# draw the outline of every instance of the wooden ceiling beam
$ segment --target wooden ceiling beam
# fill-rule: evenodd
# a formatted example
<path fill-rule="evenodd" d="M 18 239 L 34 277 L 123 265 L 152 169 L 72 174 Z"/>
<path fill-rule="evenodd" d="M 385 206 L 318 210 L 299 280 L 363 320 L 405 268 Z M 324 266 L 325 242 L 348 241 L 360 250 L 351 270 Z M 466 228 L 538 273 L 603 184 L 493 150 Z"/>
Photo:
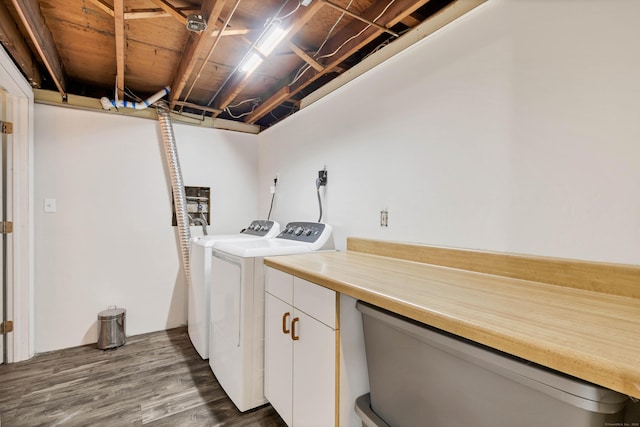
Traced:
<path fill-rule="evenodd" d="M 3 2 L 0 2 L 0 41 L 16 63 L 20 68 L 32 87 L 40 88 L 41 82 L 41 76 L 32 53 L 6 7 Z"/>
<path fill-rule="evenodd" d="M 346 26 L 327 42 L 321 51 L 315 56 L 317 60 L 328 54 L 322 73 L 311 69 L 304 74 L 294 83 L 289 86 L 291 96 L 295 95 L 327 73 L 334 70 L 355 52 L 373 40 L 383 31 L 375 26 L 365 24 L 357 19 Z M 365 11 L 361 15 L 363 19 L 374 22 L 387 28 L 391 27 L 429 1 L 430 0 L 397 0 L 390 5 L 388 0 L 378 0 Z M 259 106 L 247 119 L 246 123 L 254 123 L 269 112 L 261 110 Z M 279 91 L 264 102 L 272 104 L 272 98 L 279 99 Z"/>
<path fill-rule="evenodd" d="M 292 51 L 316 70 L 316 71 L 321 72 L 324 70 L 324 67 L 316 61 L 308 54 L 294 43 L 290 40 L 288 44 Z"/>
<path fill-rule="evenodd" d="M 174 15 L 161 8 L 148 8 L 146 9 L 133 9 L 128 12 L 124 12 L 124 18 L 125 20 L 173 17 Z M 104 0 L 89 0 L 93 3 L 101 10 L 112 17 L 114 17 L 114 8 Z M 187 13 L 195 13 L 201 10 L 192 6 L 187 7 L 174 7 L 175 9 L 183 14 Z"/>
<path fill-rule="evenodd" d="M 186 15 L 182 11 L 165 0 L 150 0 L 170 15 L 175 18 L 184 25 L 186 25 Z"/>
<path fill-rule="evenodd" d="M 124 81 L 125 71 L 125 47 L 124 24 L 124 0 L 114 0 L 115 41 L 116 49 L 116 77 L 117 91 L 119 99 L 124 99 L 124 89 L 125 85 Z"/>
<path fill-rule="evenodd" d="M 63 64 L 52 37 L 51 33 L 48 28 L 41 13 L 37 0 L 11 0 L 13 5 L 37 51 L 62 97 L 66 100 L 66 78 Z"/>
<path fill-rule="evenodd" d="M 230 78 L 225 87 L 221 90 L 217 99 L 213 100 L 215 102 L 214 106 L 223 111 L 237 96 L 244 88 L 248 82 L 250 77 L 244 73 L 237 73 Z M 289 31 L 284 39 L 281 43 L 287 42 L 310 21 L 313 17 L 323 6 L 323 2 L 319 1 L 315 1 L 303 9 L 302 13 L 298 13 L 295 17 Z"/>
<path fill-rule="evenodd" d="M 200 105 L 182 101 L 175 101 L 175 105 L 195 109 L 201 111 L 210 112 L 216 114 L 220 114 L 221 112 L 222 111 L 213 108 L 204 106 L 200 106 Z"/>
<path fill-rule="evenodd" d="M 103 0 L 89 0 L 93 3 L 101 10 L 106 13 L 113 17 L 114 15 L 114 9 L 107 3 Z"/>
<path fill-rule="evenodd" d="M 203 0 L 201 13 L 204 15 L 207 21 L 207 29 L 200 34 L 195 34 L 188 38 L 181 61 L 179 65 L 173 81 L 171 93 L 169 99 L 172 108 L 176 105 L 175 101 L 179 100 L 184 90 L 187 83 L 191 78 L 197 63 L 202 54 L 206 52 L 207 47 L 212 43 L 211 37 L 213 32 L 216 31 L 216 24 L 226 2 L 226 0 Z"/>
<path fill-rule="evenodd" d="M 232 36 L 245 35 L 253 31 L 252 29 L 246 28 L 227 28 L 222 30 L 222 36 Z M 220 30 L 215 30 L 211 33 L 211 37 L 215 37 L 219 34 Z"/>
<path fill-rule="evenodd" d="M 404 17 L 401 22 L 405 25 L 410 28 L 414 28 L 422 22 L 420 20 L 411 15 Z"/>
<path fill-rule="evenodd" d="M 193 2 L 181 0 L 173 0 L 172 3 L 175 8 L 180 9 L 188 9 L 199 10 L 202 8 Z"/>
<path fill-rule="evenodd" d="M 375 27 L 382 31 L 386 32 L 399 38 L 399 34 L 391 30 L 385 26 L 379 24 L 373 21 L 367 19 L 341 6 L 334 3 L 329 0 L 320 0 L 324 3 L 343 13 L 363 22 L 367 24 Z"/>
<path fill-rule="evenodd" d="M 148 9 L 133 9 L 128 12 L 125 12 L 124 17 L 125 20 L 141 19 L 164 18 L 169 17 L 173 17 L 173 15 L 160 8 L 152 8 Z M 199 12 L 199 8 L 194 9 L 190 7 L 191 8 L 175 8 L 184 14 L 196 13 Z M 92 0 L 95 1 L 102 1 L 100 0 Z"/>
<path fill-rule="evenodd" d="M 277 93 L 273 95 L 266 101 L 258 106 L 249 116 L 249 120 L 254 116 L 262 117 L 267 114 L 285 101 L 290 97 L 290 90 L 288 86 L 283 86 Z"/>

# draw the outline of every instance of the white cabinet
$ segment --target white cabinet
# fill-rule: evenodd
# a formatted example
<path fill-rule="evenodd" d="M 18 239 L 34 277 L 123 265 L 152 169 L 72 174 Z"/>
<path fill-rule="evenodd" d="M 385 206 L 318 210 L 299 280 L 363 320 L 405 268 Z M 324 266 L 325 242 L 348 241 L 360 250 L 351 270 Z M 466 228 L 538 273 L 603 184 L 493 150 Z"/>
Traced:
<path fill-rule="evenodd" d="M 265 292 L 265 363 L 264 392 L 267 399 L 288 425 L 292 426 L 293 404 L 292 398 L 293 394 L 293 342 L 290 335 L 290 323 L 293 312 L 292 306 Z"/>
<path fill-rule="evenodd" d="M 331 290 L 271 268 L 266 268 L 265 295 L 265 396 L 290 427 L 302 427 L 327 426 L 336 425 L 338 388 L 337 367 L 338 354 L 337 339 L 337 293 Z"/>

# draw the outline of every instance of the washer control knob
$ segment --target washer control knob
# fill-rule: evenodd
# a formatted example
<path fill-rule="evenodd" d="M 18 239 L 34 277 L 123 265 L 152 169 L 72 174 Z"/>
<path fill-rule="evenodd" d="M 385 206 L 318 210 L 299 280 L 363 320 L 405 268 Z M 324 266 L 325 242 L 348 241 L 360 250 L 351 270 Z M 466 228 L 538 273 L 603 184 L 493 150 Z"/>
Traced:
<path fill-rule="evenodd" d="M 295 231 L 295 235 L 298 236 L 300 236 L 303 232 L 304 231 L 303 227 L 298 226 Z"/>
<path fill-rule="evenodd" d="M 306 236 L 310 236 L 312 233 L 312 228 L 311 230 L 310 228 L 306 230 L 305 234 Z"/>

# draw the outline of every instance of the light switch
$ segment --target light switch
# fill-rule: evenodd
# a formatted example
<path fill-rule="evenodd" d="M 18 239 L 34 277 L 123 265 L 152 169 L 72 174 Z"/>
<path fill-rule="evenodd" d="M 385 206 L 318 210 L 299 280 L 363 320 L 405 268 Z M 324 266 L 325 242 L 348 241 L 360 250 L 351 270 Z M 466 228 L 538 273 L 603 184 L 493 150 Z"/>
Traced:
<path fill-rule="evenodd" d="M 45 198 L 47 199 L 44 199 L 44 212 L 47 213 L 53 213 L 57 212 L 56 201 L 56 199 L 49 198 Z"/>

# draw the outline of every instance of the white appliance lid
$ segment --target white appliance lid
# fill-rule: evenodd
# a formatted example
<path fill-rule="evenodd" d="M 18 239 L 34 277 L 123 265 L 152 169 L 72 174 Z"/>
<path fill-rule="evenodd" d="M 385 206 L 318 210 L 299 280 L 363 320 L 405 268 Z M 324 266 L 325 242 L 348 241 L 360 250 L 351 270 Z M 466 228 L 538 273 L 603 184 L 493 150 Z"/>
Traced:
<path fill-rule="evenodd" d="M 214 244 L 213 250 L 245 258 L 306 253 L 323 249 L 333 249 L 332 232 L 331 226 L 325 224 L 315 223 L 296 222 L 294 223 L 289 223 L 278 237 L 271 239 L 249 240 L 233 242 L 229 241 L 226 242 L 222 241 Z M 315 237 L 312 236 L 315 229 L 319 234 Z"/>
<path fill-rule="evenodd" d="M 278 222 L 267 220 L 254 220 L 247 228 L 240 233 L 230 234 L 219 234 L 196 236 L 191 239 L 192 244 L 204 247 L 213 247 L 215 243 L 223 241 L 239 241 L 274 238 L 280 233 L 280 226 Z"/>
<path fill-rule="evenodd" d="M 233 255 L 245 258 L 279 255 L 286 255 L 311 252 L 313 251 L 312 246 L 305 242 L 292 241 L 278 238 L 268 239 L 229 242 L 231 241 L 216 243 L 213 247 L 213 251 L 224 252 Z"/>

